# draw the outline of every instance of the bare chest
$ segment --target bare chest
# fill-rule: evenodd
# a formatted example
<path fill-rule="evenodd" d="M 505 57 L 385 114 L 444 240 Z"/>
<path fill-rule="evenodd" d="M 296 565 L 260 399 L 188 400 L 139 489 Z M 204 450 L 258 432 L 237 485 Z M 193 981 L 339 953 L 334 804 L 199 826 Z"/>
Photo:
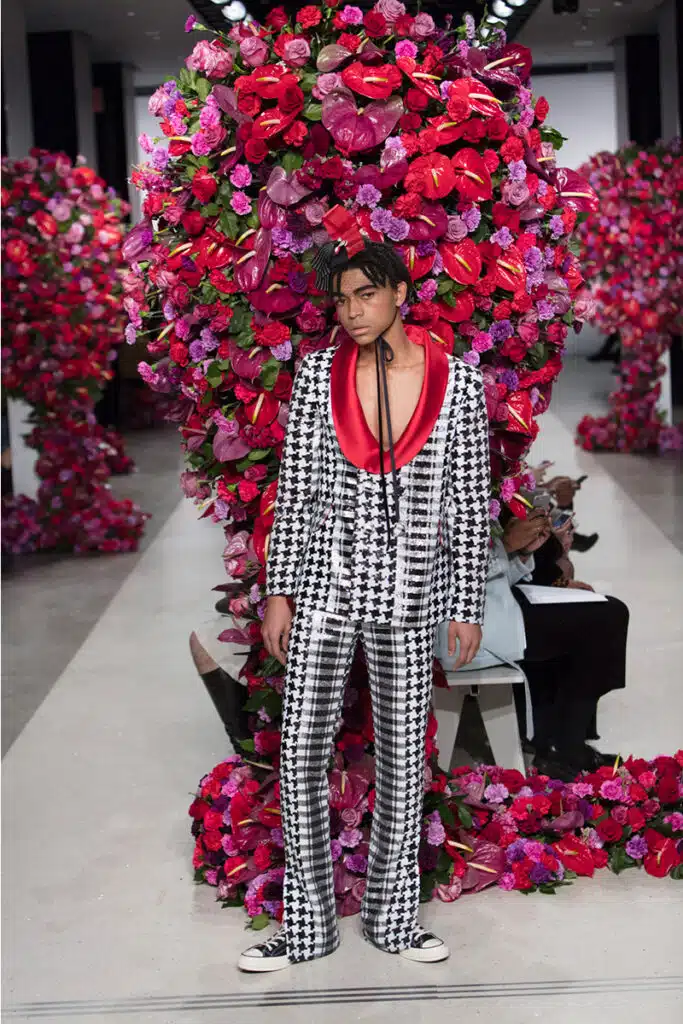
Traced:
<path fill-rule="evenodd" d="M 387 382 L 389 397 L 389 408 L 394 444 L 402 437 L 408 427 L 417 407 L 423 387 L 425 368 L 423 363 L 406 369 L 387 370 Z M 356 385 L 359 401 L 368 427 L 375 440 L 379 439 L 379 429 L 380 407 L 378 402 L 376 368 L 373 363 L 369 367 L 358 366 L 356 370 Z M 384 451 L 388 450 L 388 427 L 384 395 L 381 407 Z"/>

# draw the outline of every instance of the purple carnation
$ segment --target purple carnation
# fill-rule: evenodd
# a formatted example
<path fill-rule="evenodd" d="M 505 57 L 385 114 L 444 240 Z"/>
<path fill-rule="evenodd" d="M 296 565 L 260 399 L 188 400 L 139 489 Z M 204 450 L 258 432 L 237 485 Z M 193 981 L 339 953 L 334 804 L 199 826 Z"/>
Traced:
<path fill-rule="evenodd" d="M 363 11 L 357 7 L 348 5 L 341 12 L 341 20 L 347 25 L 358 25 L 363 23 Z"/>
<path fill-rule="evenodd" d="M 509 791 L 504 784 L 491 784 L 485 789 L 484 794 L 485 799 L 491 803 L 500 804 L 504 802 L 509 797 Z"/>
<path fill-rule="evenodd" d="M 349 871 L 359 874 L 364 874 L 367 870 L 368 862 L 368 858 L 361 854 L 353 854 L 346 857 L 344 862 Z"/>
<path fill-rule="evenodd" d="M 205 355 L 215 350 L 218 346 L 218 339 L 214 333 L 209 327 L 204 327 L 199 334 L 204 347 Z"/>
<path fill-rule="evenodd" d="M 432 846 L 440 846 L 445 842 L 446 834 L 438 810 L 436 810 L 428 816 L 428 825 L 427 842 Z"/>
<path fill-rule="evenodd" d="M 124 333 L 127 344 L 131 345 L 136 342 L 137 334 L 136 329 L 133 324 L 129 323 L 126 327 Z"/>
<path fill-rule="evenodd" d="M 552 303 L 547 300 L 542 300 L 537 303 L 537 309 L 539 320 L 546 321 L 553 319 L 555 312 Z"/>
<path fill-rule="evenodd" d="M 510 864 L 524 860 L 526 855 L 525 852 L 525 847 L 524 840 L 516 840 L 507 848 L 506 855 L 507 859 Z"/>
<path fill-rule="evenodd" d="M 331 852 L 332 860 L 335 861 L 339 859 L 342 855 L 343 851 L 342 845 L 338 839 L 332 839 L 330 844 L 331 848 Z"/>
<path fill-rule="evenodd" d="M 513 243 L 513 238 L 512 234 L 507 226 L 503 226 L 500 230 L 494 233 L 491 237 L 491 241 L 497 244 L 504 249 L 508 248 Z"/>
<path fill-rule="evenodd" d="M 496 499 L 491 499 L 489 503 L 489 514 L 490 518 L 496 520 L 499 518 L 501 511 L 501 506 L 500 502 Z"/>
<path fill-rule="evenodd" d="M 628 856 L 635 860 L 640 860 L 648 853 L 648 846 L 646 841 L 641 835 L 636 835 L 627 842 L 625 848 Z"/>
<path fill-rule="evenodd" d="M 291 341 L 288 339 L 271 349 L 273 356 L 281 362 L 288 362 L 292 355 L 293 351 Z"/>
<path fill-rule="evenodd" d="M 283 248 L 290 248 L 292 241 L 293 235 L 288 229 L 280 227 L 276 227 L 272 229 L 272 241 L 274 245 Z"/>
<path fill-rule="evenodd" d="M 512 161 L 508 166 L 509 175 L 512 182 L 525 182 L 527 170 L 524 160 Z"/>
<path fill-rule="evenodd" d="M 519 379 L 518 375 L 514 370 L 506 369 L 500 374 L 499 379 L 508 389 L 508 390 L 513 392 L 518 390 L 519 384 Z"/>
<path fill-rule="evenodd" d="M 469 350 L 464 353 L 462 357 L 462 361 L 467 364 L 473 366 L 479 366 L 481 359 L 479 352 L 475 350 Z"/>
<path fill-rule="evenodd" d="M 541 250 L 536 246 L 531 246 L 526 252 L 524 256 L 524 260 L 527 270 L 532 271 L 536 271 L 540 269 L 543 261 Z"/>
<path fill-rule="evenodd" d="M 528 875 L 530 879 L 534 884 L 540 885 L 548 883 L 553 879 L 552 873 L 545 867 L 539 863 L 535 863 Z"/>
<path fill-rule="evenodd" d="M 506 319 L 493 323 L 490 328 L 490 334 L 495 343 L 503 342 L 512 336 L 514 332 L 510 320 Z"/>
<path fill-rule="evenodd" d="M 366 184 L 359 187 L 356 197 L 357 201 L 360 205 L 369 207 L 373 209 L 378 205 L 382 197 L 381 191 L 371 184 Z"/>
<path fill-rule="evenodd" d="M 474 206 L 462 213 L 461 217 L 467 229 L 470 233 L 475 231 L 478 227 L 481 219 L 481 214 L 479 208 Z"/>
<path fill-rule="evenodd" d="M 204 358 L 205 354 L 204 343 L 200 340 L 194 340 L 189 347 L 189 354 L 192 361 L 199 361 Z"/>
<path fill-rule="evenodd" d="M 431 240 L 424 240 L 419 242 L 416 248 L 417 255 L 421 258 L 433 255 L 436 250 L 436 243 Z"/>
<path fill-rule="evenodd" d="M 550 221 L 550 226 L 553 239 L 557 239 L 565 234 L 565 226 L 561 216 L 555 214 Z"/>
<path fill-rule="evenodd" d="M 410 231 L 410 225 L 406 220 L 399 218 L 393 218 L 387 229 L 386 233 L 391 240 L 395 242 L 403 241 L 408 235 Z"/>

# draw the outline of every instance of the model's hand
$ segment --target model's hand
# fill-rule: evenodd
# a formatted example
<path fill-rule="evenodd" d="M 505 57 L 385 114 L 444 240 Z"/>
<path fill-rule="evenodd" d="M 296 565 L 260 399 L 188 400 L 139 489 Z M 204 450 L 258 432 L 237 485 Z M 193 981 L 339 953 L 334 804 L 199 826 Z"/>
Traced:
<path fill-rule="evenodd" d="M 594 591 L 594 588 L 589 584 L 581 581 L 571 580 L 568 584 L 568 588 L 575 589 L 585 590 L 590 591 Z"/>
<path fill-rule="evenodd" d="M 448 630 L 448 652 L 450 657 L 455 656 L 456 646 L 456 640 L 460 641 L 458 657 L 453 670 L 456 671 L 463 666 L 469 664 L 475 657 L 480 647 L 482 636 L 482 631 L 480 625 L 451 621 Z"/>
<path fill-rule="evenodd" d="M 272 596 L 267 599 L 266 610 L 262 626 L 262 633 L 264 644 L 269 654 L 285 665 L 292 620 L 292 614 L 287 596 Z"/>

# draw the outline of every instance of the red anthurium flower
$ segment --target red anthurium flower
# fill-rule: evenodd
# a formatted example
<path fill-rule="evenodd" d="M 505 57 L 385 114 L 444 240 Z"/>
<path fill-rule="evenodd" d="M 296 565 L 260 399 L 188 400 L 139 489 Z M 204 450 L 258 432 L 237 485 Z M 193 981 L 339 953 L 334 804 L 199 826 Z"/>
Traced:
<path fill-rule="evenodd" d="M 464 148 L 451 158 L 451 163 L 455 173 L 455 186 L 460 193 L 462 198 L 477 202 L 487 201 L 493 196 L 491 176 L 484 159 L 477 151 L 471 148 Z"/>
<path fill-rule="evenodd" d="M 489 80 L 499 81 L 512 84 L 509 77 L 511 73 L 517 81 L 526 82 L 531 74 L 533 60 L 531 51 L 526 47 L 515 43 L 507 45 L 491 59 L 490 53 L 485 57 L 486 61 L 480 73 Z"/>
<path fill-rule="evenodd" d="M 463 78 L 455 82 L 451 87 L 447 102 L 447 109 L 450 116 L 455 120 L 459 122 L 464 120 L 474 112 L 484 117 L 491 117 L 500 112 L 501 103 L 488 88 L 479 81 L 472 78 Z"/>
<path fill-rule="evenodd" d="M 436 131 L 439 138 L 439 145 L 445 146 L 458 140 L 462 134 L 459 123 L 451 117 L 447 115 L 441 115 L 427 119 L 427 123 Z"/>
<path fill-rule="evenodd" d="M 565 869 L 573 871 L 578 875 L 592 877 L 596 868 L 590 850 L 582 840 L 572 835 L 567 835 L 553 844 L 553 848 Z"/>
<path fill-rule="evenodd" d="M 511 245 L 496 258 L 491 265 L 490 272 L 493 276 L 497 286 L 508 291 L 516 292 L 526 284 L 526 270 L 523 257 L 515 245 Z"/>
<path fill-rule="evenodd" d="M 331 91 L 322 101 L 322 124 L 329 132 L 341 152 L 348 154 L 371 149 L 385 141 L 397 125 L 404 112 L 403 100 L 398 95 L 384 101 L 374 101 L 359 110 L 352 92 L 347 87 Z"/>
<path fill-rule="evenodd" d="M 233 87 L 239 92 L 252 92 L 266 99 L 277 99 L 283 83 L 298 84 L 298 78 L 290 72 L 291 70 L 278 65 L 267 65 L 255 69 L 250 75 L 238 77 Z"/>
<path fill-rule="evenodd" d="M 246 419 L 252 426 L 263 427 L 270 425 L 277 417 L 280 410 L 280 401 L 267 391 L 263 391 L 252 401 L 245 403 L 244 408 Z"/>
<path fill-rule="evenodd" d="M 444 261 L 444 268 L 451 278 L 461 285 L 472 285 L 478 280 L 482 267 L 481 255 L 476 244 L 469 238 L 458 243 L 444 242 L 438 247 Z"/>
<path fill-rule="evenodd" d="M 537 425 L 533 418 L 533 407 L 528 392 L 520 392 L 509 395 L 506 400 L 509 416 L 507 424 L 507 430 L 516 433 L 532 435 Z"/>
<path fill-rule="evenodd" d="M 599 200 L 596 192 L 581 175 L 567 168 L 561 168 L 556 171 L 554 185 L 559 203 L 563 206 L 568 206 L 579 212 L 596 212 L 599 208 Z"/>
<path fill-rule="evenodd" d="M 429 273 L 434 263 L 436 253 L 422 257 L 418 256 L 416 244 L 412 243 L 397 246 L 398 251 L 400 252 L 413 280 L 415 281 Z"/>
<path fill-rule="evenodd" d="M 455 298 L 455 305 L 451 305 L 446 302 L 436 302 L 440 315 L 443 319 L 452 323 L 460 323 L 470 319 L 474 311 L 475 305 L 474 299 L 469 289 L 459 293 Z"/>
<path fill-rule="evenodd" d="M 449 195 L 456 186 L 456 176 L 451 163 L 445 155 L 438 153 L 433 153 L 427 156 L 419 157 L 412 162 L 405 179 L 405 186 L 408 191 L 418 192 L 428 199 L 440 199 Z"/>
<path fill-rule="evenodd" d="M 372 241 L 384 242 L 384 234 L 372 227 L 371 220 L 372 212 L 367 209 L 362 209 L 357 212 L 356 217 L 359 227 L 366 236 Z"/>
<path fill-rule="evenodd" d="M 441 99 L 438 82 L 440 81 L 440 76 L 427 72 L 417 62 L 414 58 L 408 57 L 398 57 L 396 63 L 397 65 L 410 80 L 414 85 L 432 99 L 437 100 Z"/>
<path fill-rule="evenodd" d="M 329 73 L 335 71 L 349 58 L 353 56 L 352 52 L 339 44 L 329 44 L 321 49 L 316 62 L 317 70 L 322 73 Z"/>
<path fill-rule="evenodd" d="M 449 323 L 445 320 L 439 319 L 435 326 L 429 329 L 429 334 L 433 342 L 441 347 L 451 355 L 453 352 L 455 338 L 455 334 Z"/>
<path fill-rule="evenodd" d="M 372 66 L 356 61 L 344 69 L 341 74 L 344 85 L 361 95 L 374 99 L 387 99 L 401 87 L 401 75 L 396 66 L 392 64 L 385 64 Z"/>
<path fill-rule="evenodd" d="M 238 256 L 234 263 L 234 280 L 240 291 L 251 292 L 260 285 L 267 267 L 272 247 L 270 231 L 261 228 L 249 238 L 249 251 Z"/>
<path fill-rule="evenodd" d="M 289 114 L 285 114 L 275 106 L 264 112 L 254 121 L 252 138 L 265 140 L 271 138 L 287 129 L 293 122 L 296 118 L 296 113 Z"/>
<path fill-rule="evenodd" d="M 424 203 L 420 212 L 413 217 L 406 217 L 410 225 L 410 232 L 408 237 L 413 241 L 435 240 L 441 237 L 446 233 L 448 226 L 448 218 L 444 207 L 439 203 Z"/>

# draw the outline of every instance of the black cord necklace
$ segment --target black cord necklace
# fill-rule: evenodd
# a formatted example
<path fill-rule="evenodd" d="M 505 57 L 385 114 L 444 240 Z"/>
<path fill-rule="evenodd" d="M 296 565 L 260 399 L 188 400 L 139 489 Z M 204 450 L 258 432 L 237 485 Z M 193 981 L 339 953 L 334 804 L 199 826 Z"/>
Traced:
<path fill-rule="evenodd" d="M 381 333 L 375 341 L 375 354 L 378 406 L 380 471 L 383 501 L 387 531 L 387 546 L 390 546 L 393 532 L 388 499 L 386 477 L 384 466 L 384 452 L 382 410 L 382 391 L 384 396 L 387 422 L 388 439 L 393 489 L 393 497 L 394 527 L 399 524 L 399 505 L 398 482 L 390 409 L 386 365 L 394 360 L 394 351 Z M 400 310 L 397 307 L 392 321 L 386 331 L 391 330 Z"/>

